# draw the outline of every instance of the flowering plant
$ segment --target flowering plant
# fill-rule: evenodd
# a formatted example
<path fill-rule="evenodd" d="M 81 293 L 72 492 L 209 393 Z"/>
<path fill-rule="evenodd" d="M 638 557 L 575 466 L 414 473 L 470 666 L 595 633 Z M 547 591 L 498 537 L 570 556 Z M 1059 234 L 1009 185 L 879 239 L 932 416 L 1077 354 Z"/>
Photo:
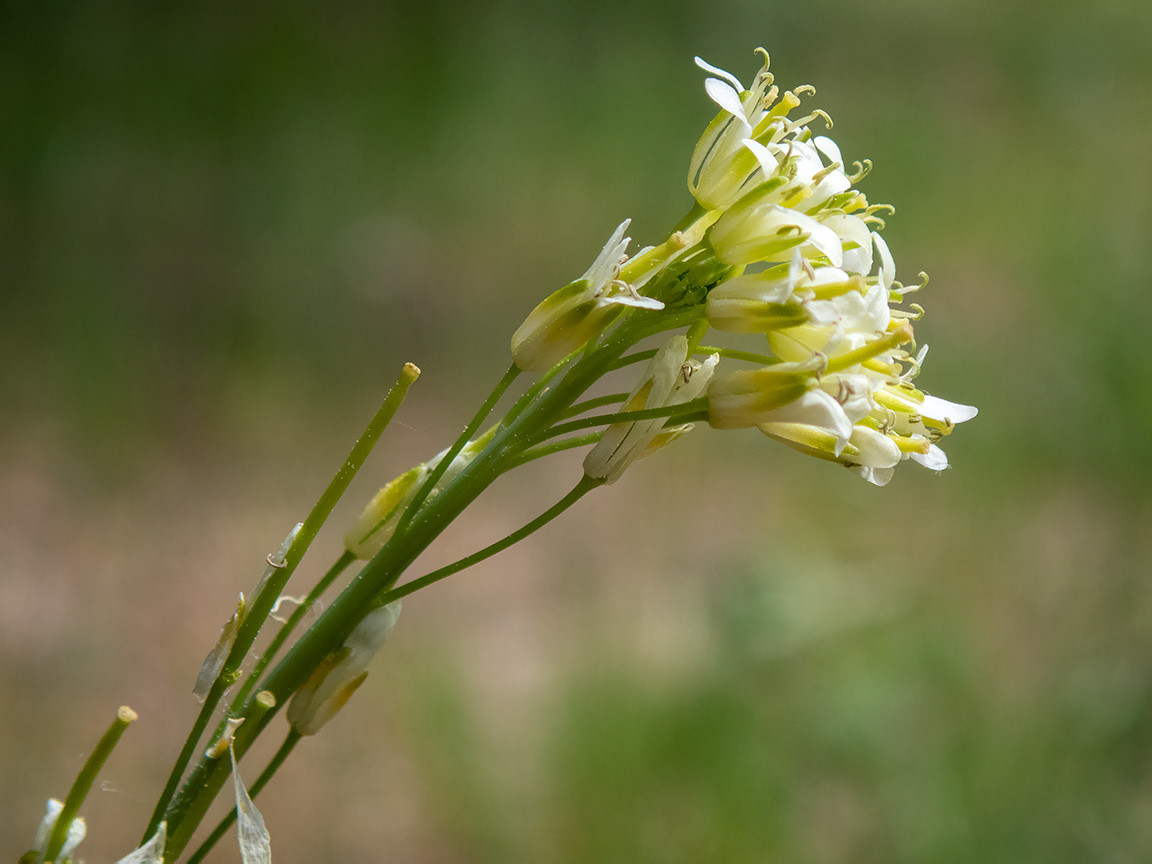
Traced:
<path fill-rule="evenodd" d="M 702 61 L 706 92 L 719 109 L 695 147 L 687 174 L 694 205 L 660 242 L 630 254 L 629 219 L 617 226 L 585 274 L 542 300 L 511 337 L 512 364 L 452 446 L 383 485 L 345 536 L 346 549 L 282 625 L 241 683 L 241 665 L 321 526 L 420 373 L 409 363 L 309 516 L 291 531 L 248 597 L 242 597 L 201 669 L 194 692 L 203 703 L 137 849 L 124 862 L 176 861 L 188 846 L 209 805 L 232 774 L 243 860 L 270 861 L 270 839 L 252 800 L 303 738 L 317 733 L 349 701 L 400 615 L 401 598 L 497 553 L 534 532 L 592 490 L 618 481 L 630 466 L 705 423 L 718 430 L 753 428 L 799 451 L 841 465 L 880 487 L 890 481 L 898 464 L 909 459 L 938 472 L 949 465 L 939 442 L 977 410 L 928 395 L 913 384 L 925 361 L 926 346 L 917 348 L 912 325 L 924 311 L 905 299 L 928 282 L 907 286 L 896 280 L 895 262 L 881 234 L 888 205 L 870 204 L 857 187 L 872 165 L 857 161 L 849 174 L 836 143 L 811 129 L 814 122 L 832 123 L 818 108 L 794 118 L 809 87 L 780 91 L 761 48 L 763 64 L 750 86 Z M 581 477 L 560 501 L 510 535 L 445 567 L 400 583 L 409 566 L 497 477 L 535 459 L 589 445 Z M 124 707 L 63 802 L 51 802 L 26 862 L 66 861 L 85 833 L 78 807 L 133 712 Z M 280 749 L 248 790 L 235 764 L 285 703 L 288 732 Z M 357 561 L 365 562 L 357 575 L 268 671 L 304 617 L 339 575 Z M 588 392 L 608 375 L 635 367 L 644 369 L 631 390 L 588 398 Z M 750 351 L 706 340 L 709 332 L 764 335 L 762 349 Z M 533 377 L 501 419 L 482 428 L 498 404 L 525 373 Z M 203 755 L 189 768 L 229 689 L 239 683 Z M 230 815 L 189 855 L 198 862 L 229 827 Z"/>

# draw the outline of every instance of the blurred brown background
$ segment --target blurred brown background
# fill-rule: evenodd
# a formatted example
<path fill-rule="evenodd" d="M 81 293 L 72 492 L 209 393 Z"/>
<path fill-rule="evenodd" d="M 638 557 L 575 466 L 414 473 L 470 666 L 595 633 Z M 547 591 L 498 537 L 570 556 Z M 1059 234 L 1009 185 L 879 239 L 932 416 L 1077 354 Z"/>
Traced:
<path fill-rule="evenodd" d="M 59 797 L 121 702 L 140 712 L 87 804 L 86 860 L 113 861 L 134 845 L 196 708 L 189 690 L 220 625 L 292 524 L 302 518 L 406 359 L 425 370 L 408 403 L 301 569 L 299 590 L 338 553 L 341 531 L 378 484 L 447 444 L 508 363 L 508 336 L 542 295 L 582 273 L 617 221 L 630 215 L 638 242 L 656 240 L 690 205 L 683 179 L 693 144 L 711 115 L 693 53 L 749 79 L 762 43 L 783 86 L 813 83 L 846 157 L 876 160 L 863 191 L 899 208 L 886 233 L 903 279 L 930 272 L 918 336 L 933 346 L 921 384 L 983 412 L 946 442 L 954 468 L 939 477 L 908 464 L 884 490 L 750 433 L 699 432 L 637 468 L 525 544 L 412 598 L 387 650 L 350 707 L 297 753 L 260 801 L 279 862 L 1132 862 L 1152 856 L 1152 478 L 1148 278 L 1152 232 L 1152 6 L 1138 2 L 752 2 L 293 2 L 261 8 L 6 3 L 0 11 L 0 846 L 12 860 L 28 845 L 49 794 Z M 513 529 L 564 493 L 580 471 L 576 456 L 548 461 L 500 482 L 420 568 L 472 550 Z M 210 860 L 239 859 L 230 838 Z"/>

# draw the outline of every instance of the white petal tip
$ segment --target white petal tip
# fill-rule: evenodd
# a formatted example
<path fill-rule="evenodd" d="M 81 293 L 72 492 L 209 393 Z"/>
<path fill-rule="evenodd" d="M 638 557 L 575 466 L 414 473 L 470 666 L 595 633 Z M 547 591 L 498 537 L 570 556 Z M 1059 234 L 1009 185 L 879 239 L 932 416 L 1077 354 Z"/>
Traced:
<path fill-rule="evenodd" d="M 640 296 L 636 297 L 626 294 L 605 298 L 601 302 L 614 305 L 620 305 L 651 310 L 660 310 L 664 308 L 664 303 L 653 298 Z"/>
<path fill-rule="evenodd" d="M 943 450 L 934 444 L 929 446 L 929 450 L 927 454 L 915 453 L 911 453 L 911 458 L 918 463 L 931 470 L 939 472 L 947 469 L 949 465 L 947 457 Z"/>

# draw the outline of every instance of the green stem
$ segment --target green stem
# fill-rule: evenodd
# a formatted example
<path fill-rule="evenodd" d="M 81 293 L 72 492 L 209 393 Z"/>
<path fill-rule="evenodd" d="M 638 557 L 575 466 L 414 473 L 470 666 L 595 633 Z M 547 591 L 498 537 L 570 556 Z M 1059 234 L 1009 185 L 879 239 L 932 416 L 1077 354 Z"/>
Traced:
<path fill-rule="evenodd" d="M 722 357 L 765 365 L 775 365 L 781 363 L 780 359 L 769 355 L 765 355 L 728 348 L 701 345 L 695 348 L 693 353 L 700 354 L 718 354 Z"/>
<path fill-rule="evenodd" d="M 261 690 L 250 701 L 250 706 L 243 722 L 235 730 L 231 744 L 237 760 L 241 759 L 263 728 L 262 720 L 269 719 L 280 701 L 271 691 Z M 179 854 L 167 851 L 174 847 L 182 850 L 194 833 L 215 795 L 211 798 L 195 800 L 187 815 L 191 818 L 169 823 L 164 861 L 174 861 Z M 199 764 L 207 769 L 207 785 L 218 791 L 231 774 L 232 762 L 226 756 L 228 749 L 223 747 L 219 752 L 212 752 L 210 747 Z"/>
<path fill-rule="evenodd" d="M 695 201 L 693 206 L 677 224 L 673 227 L 672 232 L 682 231 L 690 226 L 707 213 L 709 212 L 707 208 Z"/>
<path fill-rule="evenodd" d="M 596 432 L 581 436 L 577 436 L 530 448 L 509 461 L 508 470 L 521 466 L 537 459 L 551 455 L 555 453 L 584 446 L 598 442 L 602 436 L 603 432 Z"/>
<path fill-rule="evenodd" d="M 656 355 L 657 349 L 653 348 L 635 352 L 621 358 L 611 365 L 609 369 L 614 370 L 628 366 L 645 360 L 649 360 Z"/>
<path fill-rule="evenodd" d="M 624 393 L 615 393 L 589 399 L 575 404 L 570 408 L 564 412 L 563 416 L 566 418 L 577 416 L 595 408 L 601 407 L 622 402 L 630 395 L 625 391 Z"/>
<path fill-rule="evenodd" d="M 55 862 L 67 838 L 68 830 L 100 771 L 124 731 L 138 716 L 127 706 L 122 706 L 118 709 L 117 716 L 104 734 L 78 774 L 64 802 L 52 831 L 46 848 L 44 861 Z"/>
<path fill-rule="evenodd" d="M 690 327 L 687 335 L 688 345 L 688 354 L 691 355 L 697 353 L 699 344 L 707 333 L 711 326 L 710 321 L 705 317 L 698 321 Z"/>
<path fill-rule="evenodd" d="M 424 503 L 345 587 L 318 620 L 294 643 L 261 684 L 281 703 L 300 687 L 324 657 L 339 647 L 379 597 L 389 590 L 406 569 L 507 467 L 510 460 L 541 440 L 541 434 L 556 424 L 566 410 L 601 377 L 637 340 L 666 329 L 689 325 L 703 314 L 698 310 L 675 310 L 669 314 L 637 321 L 622 322 L 602 343 L 565 368 L 561 380 L 539 388 L 531 399 L 520 402 L 517 416 L 498 425 L 491 439 L 458 475 Z M 170 832 L 179 826 L 178 836 L 171 835 L 165 854 L 167 861 L 178 857 L 201 815 L 221 787 L 226 777 L 215 774 L 209 761 L 201 758 L 166 811 Z M 272 720 L 270 712 L 253 732 L 257 734 Z M 250 716 L 251 696 L 241 710 L 241 716 Z M 504 377 L 510 380 L 518 370 L 513 369 Z"/>
<path fill-rule="evenodd" d="M 255 598 L 237 633 L 236 638 L 217 680 L 213 683 L 157 802 L 141 842 L 146 842 L 153 834 L 171 806 L 181 778 L 220 699 L 231 684 L 272 607 L 325 521 L 399 408 L 410 386 L 419 377 L 420 371 L 413 363 L 406 363 L 384 401 L 353 446 L 348 456 L 306 518 L 282 561 Z"/>
<path fill-rule="evenodd" d="M 543 433 L 544 440 L 583 429 L 604 425 L 688 414 L 692 414 L 694 419 L 707 419 L 707 397 L 702 397 L 683 403 L 659 407 L 591 416 L 555 425 Z M 704 411 L 703 417 L 695 417 L 700 411 Z"/>
<path fill-rule="evenodd" d="M 583 353 L 585 348 L 578 349 L 559 361 L 542 375 L 536 382 L 531 385 L 513 405 L 501 423 L 506 426 L 516 420 L 520 415 L 560 372 L 564 370 L 576 357 Z"/>
<path fill-rule="evenodd" d="M 523 540 L 568 509 L 588 492 L 604 483 L 603 479 L 596 479 L 583 475 L 575 487 L 553 506 L 525 525 L 498 541 L 462 559 L 388 591 L 381 595 L 376 602 L 379 606 L 390 603 L 480 562 Z"/>
<path fill-rule="evenodd" d="M 252 799 L 256 798 L 264 787 L 280 768 L 302 737 L 296 730 L 290 727 L 287 737 L 255 782 L 249 788 L 249 794 Z M 199 864 L 235 821 L 237 812 L 233 809 L 223 818 L 212 832 L 187 860 L 187 864 Z"/>
<path fill-rule="evenodd" d="M 323 593 L 330 587 L 332 583 L 356 558 L 353 553 L 346 551 L 337 560 L 282 626 L 254 666 L 240 691 L 233 700 L 231 706 L 231 713 L 236 713 L 247 698 L 272 659 L 279 651 L 295 628 Z"/>
<path fill-rule="evenodd" d="M 411 521 L 456 457 L 468 443 L 508 388 L 521 371 L 514 363 L 501 379 L 453 445 L 439 461 L 412 500 L 397 524 L 395 532 L 400 534 Z"/>

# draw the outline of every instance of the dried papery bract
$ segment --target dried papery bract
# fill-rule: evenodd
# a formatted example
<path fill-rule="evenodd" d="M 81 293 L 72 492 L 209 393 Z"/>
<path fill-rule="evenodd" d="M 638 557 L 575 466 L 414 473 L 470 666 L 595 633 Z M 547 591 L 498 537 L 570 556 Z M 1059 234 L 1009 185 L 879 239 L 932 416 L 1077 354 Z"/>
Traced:
<path fill-rule="evenodd" d="M 148 841 L 128 855 L 119 860 L 116 864 L 164 864 L 163 859 L 164 848 L 167 838 L 167 823 L 162 820 L 156 832 Z"/>
<path fill-rule="evenodd" d="M 229 745 L 229 753 L 231 758 L 233 782 L 236 805 L 238 840 L 242 864 L 271 864 L 270 844 L 270 837 L 261 814 L 252 801 L 240 775 L 235 755 L 234 747 Z"/>

